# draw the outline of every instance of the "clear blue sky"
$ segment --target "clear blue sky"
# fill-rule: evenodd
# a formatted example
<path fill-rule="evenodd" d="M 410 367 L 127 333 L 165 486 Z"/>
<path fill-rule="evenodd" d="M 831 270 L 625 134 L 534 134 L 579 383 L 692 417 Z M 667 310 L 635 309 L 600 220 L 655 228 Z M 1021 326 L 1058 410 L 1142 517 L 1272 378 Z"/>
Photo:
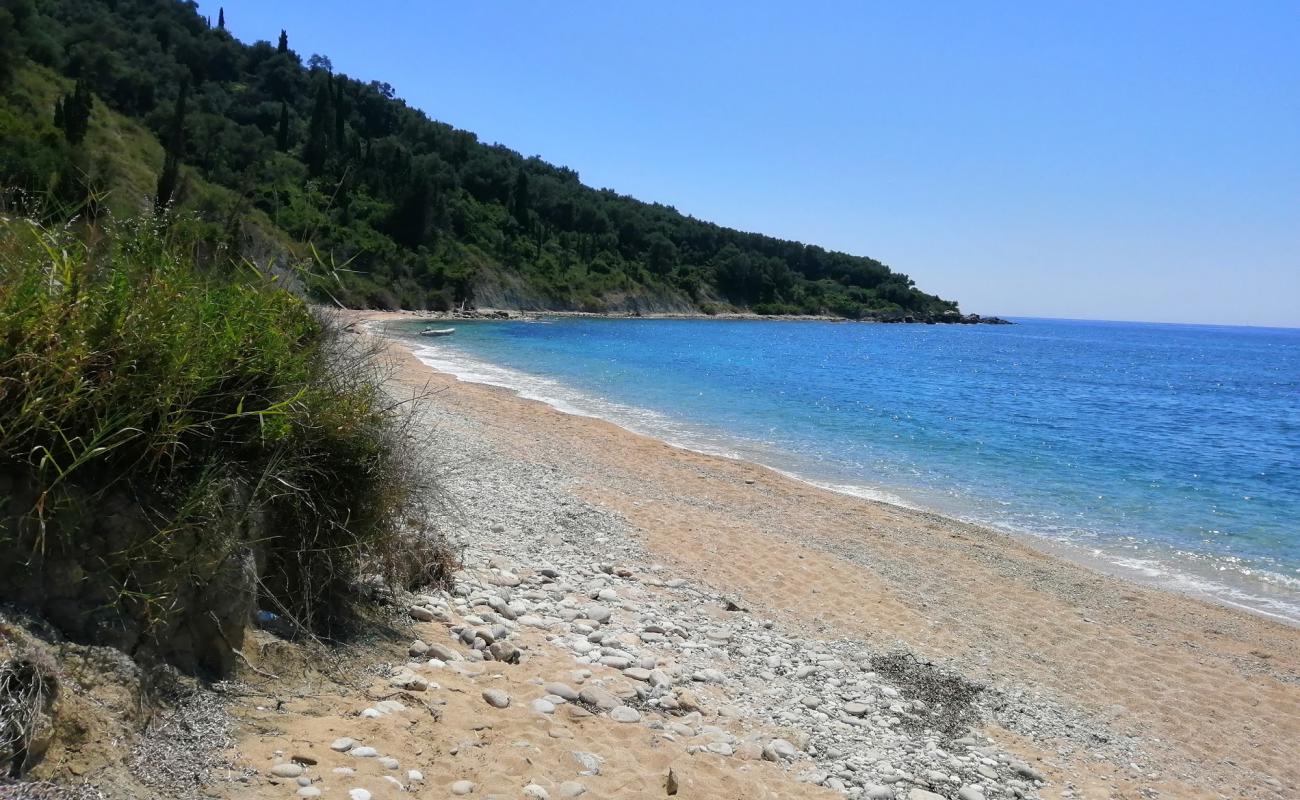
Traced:
<path fill-rule="evenodd" d="M 300 55 L 327 54 L 338 72 L 393 83 L 399 95 L 434 118 L 578 171 L 585 183 L 668 204 L 700 218 L 878 258 L 970 311 L 992 314 L 1300 326 L 1300 4 L 1294 2 L 930 2 L 493 2 L 440 3 L 386 0 L 204 0 L 200 9 L 213 17 L 224 4 L 228 28 L 242 40 L 274 39 L 282 26 Z"/>

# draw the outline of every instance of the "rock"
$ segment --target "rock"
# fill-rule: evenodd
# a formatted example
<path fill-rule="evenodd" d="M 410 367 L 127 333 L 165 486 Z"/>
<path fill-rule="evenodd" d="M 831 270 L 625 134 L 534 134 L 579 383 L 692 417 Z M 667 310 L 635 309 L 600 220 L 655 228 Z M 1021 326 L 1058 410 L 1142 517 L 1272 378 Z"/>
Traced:
<path fill-rule="evenodd" d="M 786 740 L 778 738 L 771 741 L 763 750 L 763 758 L 768 761 L 777 762 L 794 759 L 797 755 L 797 750 L 793 744 Z"/>
<path fill-rule="evenodd" d="M 349 752 L 350 755 L 359 758 L 374 758 L 378 756 L 378 752 L 375 748 L 367 746 L 353 747 Z"/>
<path fill-rule="evenodd" d="M 490 705 L 496 708 L 503 709 L 510 705 L 511 699 L 508 694 L 501 690 L 497 689 L 487 689 L 482 692 L 483 699 Z"/>
<path fill-rule="evenodd" d="M 322 793 L 319 788 L 312 786 L 300 787 L 296 793 L 298 797 L 309 798 L 313 798 L 320 797 Z"/>
<path fill-rule="evenodd" d="M 607 690 L 595 685 L 585 687 L 579 692 L 578 699 L 582 702 L 595 707 L 601 710 L 608 711 L 622 705 L 619 699 Z"/>
<path fill-rule="evenodd" d="M 544 699 L 536 699 L 531 702 L 531 707 L 534 712 L 545 714 L 551 714 L 555 712 L 556 706 L 548 700 Z"/>
<path fill-rule="evenodd" d="M 497 641 L 488 646 L 488 652 L 492 659 L 502 662 L 512 664 L 516 664 L 520 662 L 522 655 L 520 648 L 508 642 L 502 641 Z"/>
<path fill-rule="evenodd" d="M 635 709 L 625 706 L 618 706 L 609 712 L 610 718 L 621 723 L 632 723 L 639 722 L 641 718 L 640 713 Z"/>
<path fill-rule="evenodd" d="M 440 660 L 444 662 L 454 662 L 464 660 L 460 653 L 448 647 L 437 644 L 433 644 L 428 646 L 426 654 L 431 658 Z"/>
<path fill-rule="evenodd" d="M 1012 770 L 1018 775 L 1030 780 L 1044 782 L 1048 779 L 1045 774 L 1033 767 L 1023 762 L 1013 762 L 1011 765 Z"/>
<path fill-rule="evenodd" d="M 872 784 L 867 787 L 863 796 L 868 800 L 893 800 L 894 793 L 891 787 L 880 784 Z"/>
<path fill-rule="evenodd" d="M 533 800 L 549 800 L 549 794 L 545 788 L 536 784 L 527 784 L 522 791 L 523 797 Z"/>
<path fill-rule="evenodd" d="M 274 766 L 269 773 L 273 776 L 283 778 L 295 778 L 303 774 L 304 770 L 301 765 L 293 763 L 282 763 Z"/>
<path fill-rule="evenodd" d="M 493 523 L 490 527 L 490 531 L 493 533 L 504 533 L 506 529 L 505 525 L 501 523 Z"/>
<path fill-rule="evenodd" d="M 410 616 L 418 621 L 427 622 L 435 621 L 436 617 L 432 611 L 422 606 L 412 606 L 409 610 Z"/>
<path fill-rule="evenodd" d="M 813 769 L 802 773 L 796 778 L 799 782 L 817 785 L 822 785 L 830 778 L 829 774 L 821 770 Z"/>
<path fill-rule="evenodd" d="M 342 737 L 333 741 L 330 746 L 330 749 L 339 752 L 346 752 L 352 749 L 356 744 L 355 740 L 348 737 Z"/>
<path fill-rule="evenodd" d="M 421 640 L 417 639 L 408 646 L 408 655 L 418 658 L 423 658 L 428 652 L 430 646 Z"/>
<path fill-rule="evenodd" d="M 466 780 L 459 780 L 451 784 L 450 790 L 453 795 L 463 796 L 471 794 L 475 790 L 476 786 L 472 781 Z"/>
<path fill-rule="evenodd" d="M 317 759 L 306 755 L 298 754 L 291 755 L 290 761 L 305 766 L 314 766 L 318 763 Z"/>
<path fill-rule="evenodd" d="M 548 694 L 555 695 L 569 701 L 574 701 L 579 699 L 579 692 L 567 684 L 560 682 L 548 682 L 543 684 L 543 688 Z"/>
<path fill-rule="evenodd" d="M 639 667 L 630 667 L 623 670 L 623 675 L 634 680 L 645 682 L 649 682 L 651 677 L 651 670 L 646 669 Z"/>
<path fill-rule="evenodd" d="M 378 763 L 390 770 L 394 770 L 398 769 L 400 765 L 398 760 L 396 758 L 388 757 L 382 757 L 378 759 Z"/>
<path fill-rule="evenodd" d="M 578 797 L 586 793 L 586 787 L 582 784 L 576 781 L 565 781 L 558 785 L 558 792 L 561 797 L 570 798 Z"/>
<path fill-rule="evenodd" d="M 712 668 L 707 668 L 696 672 L 691 676 L 693 680 L 700 682 L 721 683 L 725 681 L 725 675 L 719 670 Z"/>
<path fill-rule="evenodd" d="M 601 757 L 593 753 L 581 751 L 572 751 L 571 755 L 578 763 L 582 768 L 581 774 L 591 776 L 600 775 L 603 762 Z"/>
<path fill-rule="evenodd" d="M 349 800 L 371 800 L 372 796 L 368 790 L 361 788 L 354 788 L 348 791 Z"/>
<path fill-rule="evenodd" d="M 428 681 L 422 677 L 410 671 L 403 671 L 389 679 L 389 683 L 396 687 L 411 691 L 421 692 L 426 691 L 429 687 Z"/>
<path fill-rule="evenodd" d="M 851 716 L 858 717 L 866 716 L 870 709 L 868 705 L 858 702 L 847 702 L 842 707 L 843 712 Z"/>
<path fill-rule="evenodd" d="M 975 787 L 967 785 L 961 788 L 958 792 L 958 800 L 985 800 L 983 793 Z"/>
<path fill-rule="evenodd" d="M 595 604 L 587 606 L 583 609 L 583 613 L 586 618 L 602 624 L 608 622 L 612 616 L 612 612 L 608 607 L 600 605 Z"/>
<path fill-rule="evenodd" d="M 944 796 L 919 788 L 912 788 L 907 795 L 907 800 L 945 800 Z"/>
<path fill-rule="evenodd" d="M 424 779 L 422 772 L 415 770 L 408 770 L 407 775 L 408 781 L 412 783 L 423 783 Z"/>

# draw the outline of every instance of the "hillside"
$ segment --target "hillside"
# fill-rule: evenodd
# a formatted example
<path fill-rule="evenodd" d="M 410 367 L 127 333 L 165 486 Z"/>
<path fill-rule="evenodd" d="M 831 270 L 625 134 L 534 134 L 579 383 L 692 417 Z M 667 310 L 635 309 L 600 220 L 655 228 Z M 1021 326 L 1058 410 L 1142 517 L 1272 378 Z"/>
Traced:
<path fill-rule="evenodd" d="M 0 5 L 0 179 L 10 208 L 39 196 L 47 213 L 97 212 L 105 194 L 111 210 L 148 208 L 158 196 L 210 224 L 212 243 L 260 259 L 277 248 L 303 258 L 314 251 L 332 270 L 315 290 L 351 307 L 447 308 L 460 303 L 538 309 L 673 311 L 751 310 L 761 313 L 827 313 L 854 318 L 955 319 L 957 305 L 916 289 L 912 280 L 877 261 L 716 225 L 581 182 L 577 173 L 478 139 L 407 106 L 386 83 L 361 81 L 333 71 L 328 59 L 313 55 L 304 62 L 282 30 L 275 42 L 241 43 L 189 3 L 164 0 L 1 0 Z M 108 133 L 127 132 L 126 143 Z"/>

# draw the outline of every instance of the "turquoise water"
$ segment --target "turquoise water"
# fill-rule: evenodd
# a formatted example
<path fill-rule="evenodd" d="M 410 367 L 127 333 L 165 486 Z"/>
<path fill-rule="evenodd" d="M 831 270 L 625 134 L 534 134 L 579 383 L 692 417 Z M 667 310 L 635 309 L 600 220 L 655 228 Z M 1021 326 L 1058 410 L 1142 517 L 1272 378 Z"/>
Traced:
<path fill-rule="evenodd" d="M 558 319 L 533 322 L 458 323 L 455 337 L 420 341 L 419 353 L 429 364 L 467 379 L 505 385 L 571 412 L 596 415 L 684 446 L 754 460 L 823 486 L 927 509 L 1056 542 L 1067 550 L 1136 577 L 1300 621 L 1300 330 L 1037 320 L 1010 326 L 877 325 L 768 321 Z"/>

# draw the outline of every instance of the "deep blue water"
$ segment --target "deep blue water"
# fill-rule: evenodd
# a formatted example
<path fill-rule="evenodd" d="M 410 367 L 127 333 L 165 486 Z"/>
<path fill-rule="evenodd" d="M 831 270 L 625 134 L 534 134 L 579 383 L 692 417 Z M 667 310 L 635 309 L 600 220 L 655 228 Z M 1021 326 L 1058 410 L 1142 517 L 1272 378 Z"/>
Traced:
<path fill-rule="evenodd" d="M 535 322 L 458 323 L 455 337 L 421 341 L 426 361 L 470 379 L 506 385 L 570 411 L 598 415 L 676 443 L 755 460 L 818 483 L 896 501 L 1065 543 L 1132 574 L 1300 620 L 1300 330 L 1025 319 L 1015 326 L 880 325 L 769 321 L 562 319 Z"/>

